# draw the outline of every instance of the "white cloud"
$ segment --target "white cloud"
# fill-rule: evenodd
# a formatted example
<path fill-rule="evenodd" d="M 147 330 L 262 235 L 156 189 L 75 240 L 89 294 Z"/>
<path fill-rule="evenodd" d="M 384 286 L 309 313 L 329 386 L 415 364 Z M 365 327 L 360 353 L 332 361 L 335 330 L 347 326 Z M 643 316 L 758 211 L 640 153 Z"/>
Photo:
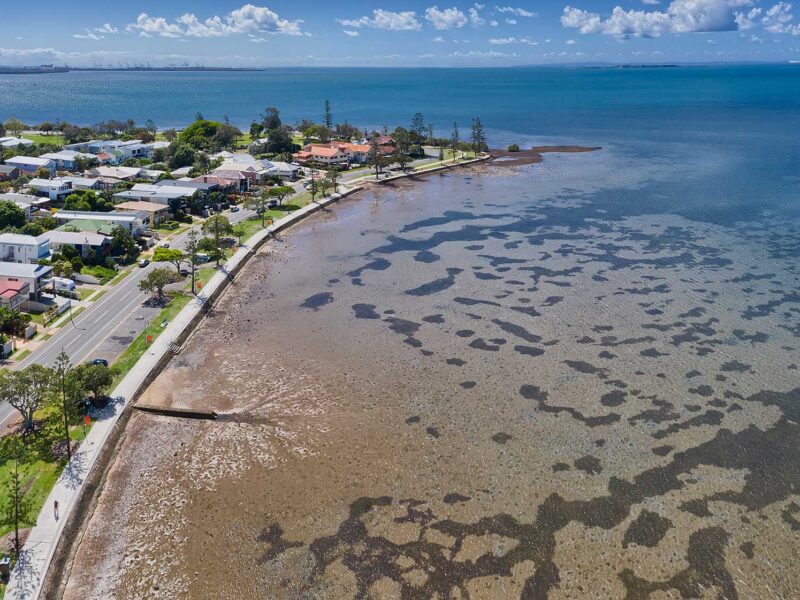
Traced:
<path fill-rule="evenodd" d="M 464 27 L 468 22 L 467 16 L 459 9 L 454 7 L 450 8 L 440 9 L 436 5 L 426 9 L 425 13 L 425 17 L 436 30 L 446 30 Z"/>
<path fill-rule="evenodd" d="M 197 37 L 201 38 L 220 37 L 248 33 L 259 33 L 282 34 L 297 36 L 303 34 L 301 27 L 302 21 L 291 21 L 282 19 L 269 8 L 246 4 L 224 16 L 212 16 L 201 21 L 194 13 L 185 13 L 172 23 L 161 17 L 155 17 L 142 12 L 135 22 L 125 26 L 128 32 L 138 32 L 140 36 L 147 37 L 155 36 L 168 38 Z"/>
<path fill-rule="evenodd" d="M 496 6 L 495 9 L 498 13 L 514 15 L 514 16 L 530 18 L 540 16 L 535 12 L 529 11 L 525 9 L 508 6 Z"/>
<path fill-rule="evenodd" d="M 434 38 L 433 41 L 437 43 L 444 43 L 445 41 L 445 40 L 442 36 L 438 36 Z"/>
<path fill-rule="evenodd" d="M 258 44 L 267 42 L 268 40 L 267 39 L 263 37 L 258 37 L 252 36 L 249 38 L 249 42 Z"/>
<path fill-rule="evenodd" d="M 72 37 L 76 39 L 94 40 L 96 41 L 104 39 L 107 34 L 117 34 L 119 30 L 108 23 L 106 23 L 101 26 L 90 29 L 89 28 L 85 28 L 83 33 L 75 33 Z"/>
<path fill-rule="evenodd" d="M 96 28 L 95 27 L 95 31 L 101 33 L 114 34 L 118 33 L 118 29 L 113 26 L 109 23 L 106 23 L 100 27 Z"/>
<path fill-rule="evenodd" d="M 92 40 L 98 41 L 104 39 L 104 36 L 100 36 L 88 29 L 85 29 L 85 33 L 79 33 L 73 34 L 73 38 L 77 39 Z"/>
<path fill-rule="evenodd" d="M 490 58 L 494 59 L 503 58 L 509 58 L 517 56 L 514 52 L 510 54 L 496 51 L 470 51 L 466 52 L 456 51 L 449 54 L 450 57 L 469 58 Z"/>
<path fill-rule="evenodd" d="M 624 38 L 632 36 L 654 38 L 669 33 L 678 33 L 732 31 L 738 28 L 736 9 L 751 4 L 750 0 L 673 0 L 665 11 L 626 10 L 619 6 L 615 7 L 609 17 L 604 19 L 597 13 L 566 6 L 561 17 L 561 22 L 564 27 L 578 29 L 582 34 L 598 33 Z"/>
<path fill-rule="evenodd" d="M 800 24 L 796 24 L 792 23 L 794 19 L 792 11 L 792 4 L 785 2 L 778 2 L 765 12 L 762 21 L 765 29 L 771 33 L 788 33 L 794 35 L 800 35 Z"/>
<path fill-rule="evenodd" d="M 343 32 L 346 36 L 351 37 L 357 37 L 361 34 L 357 31 L 353 30 L 343 30 Z"/>
<path fill-rule="evenodd" d="M 398 31 L 420 30 L 422 26 L 417 17 L 415 11 L 394 12 L 381 9 L 374 9 L 372 17 L 363 16 L 355 20 L 339 19 L 338 22 L 345 27 L 358 28 L 369 28 Z"/>
<path fill-rule="evenodd" d="M 515 37 L 511 37 L 501 38 L 492 38 L 488 40 L 491 45 L 511 45 L 518 44 L 536 46 L 539 42 L 533 41 L 526 37 L 520 38 Z"/>
<path fill-rule="evenodd" d="M 577 44 L 576 40 L 572 39 L 570 39 L 566 41 L 567 46 L 568 45 L 573 45 Z"/>
<path fill-rule="evenodd" d="M 481 16 L 480 11 L 483 10 L 484 6 L 476 3 L 472 7 L 468 9 L 469 18 L 471 23 L 474 27 L 478 27 L 484 25 L 486 21 Z"/>
<path fill-rule="evenodd" d="M 513 19 L 509 18 L 505 20 L 506 23 L 510 25 L 515 25 L 518 23 L 516 19 Z"/>

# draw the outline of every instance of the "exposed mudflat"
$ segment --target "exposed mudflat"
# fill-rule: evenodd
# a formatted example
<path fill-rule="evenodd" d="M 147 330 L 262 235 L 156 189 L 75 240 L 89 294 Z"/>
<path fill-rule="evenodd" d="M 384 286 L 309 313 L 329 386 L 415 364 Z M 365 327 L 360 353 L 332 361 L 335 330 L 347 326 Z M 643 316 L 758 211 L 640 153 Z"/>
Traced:
<path fill-rule="evenodd" d="M 225 415 L 217 422 L 184 421 L 136 414 L 76 557 L 66 598 L 776 598 L 800 596 L 800 376 L 800 301 L 797 259 L 800 228 L 771 216 L 725 226 L 665 213 L 652 199 L 656 168 L 624 169 L 612 151 L 554 157 L 534 167 L 491 166 L 433 176 L 413 185 L 365 192 L 287 232 L 253 260 L 183 351 L 149 389 L 143 402 L 214 409 Z"/>

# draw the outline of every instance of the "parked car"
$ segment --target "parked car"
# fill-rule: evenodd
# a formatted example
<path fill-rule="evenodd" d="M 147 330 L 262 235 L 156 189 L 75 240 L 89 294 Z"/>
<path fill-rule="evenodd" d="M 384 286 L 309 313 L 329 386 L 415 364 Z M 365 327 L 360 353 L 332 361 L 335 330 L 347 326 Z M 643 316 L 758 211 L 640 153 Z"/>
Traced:
<path fill-rule="evenodd" d="M 101 366 L 108 367 L 109 363 L 107 359 L 101 358 L 96 358 L 92 360 L 91 360 L 89 364 L 95 366 Z"/>
<path fill-rule="evenodd" d="M 230 210 L 232 213 L 237 212 L 240 210 L 238 206 L 234 205 L 232 206 L 231 206 Z"/>
<path fill-rule="evenodd" d="M 144 268 L 148 266 L 150 263 L 149 259 L 146 258 L 141 260 L 138 262 L 140 268 Z"/>
<path fill-rule="evenodd" d="M 167 242 L 165 242 L 161 244 L 160 247 L 165 248 L 170 248 L 170 244 Z"/>

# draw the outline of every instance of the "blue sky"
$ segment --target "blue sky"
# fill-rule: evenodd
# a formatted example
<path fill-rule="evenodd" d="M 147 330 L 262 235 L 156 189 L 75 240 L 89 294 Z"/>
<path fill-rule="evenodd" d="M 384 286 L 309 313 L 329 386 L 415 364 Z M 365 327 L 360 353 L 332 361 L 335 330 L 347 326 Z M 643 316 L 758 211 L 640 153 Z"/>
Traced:
<path fill-rule="evenodd" d="M 800 60 L 800 6 L 773 0 L 542 0 L 505 3 L 407 0 L 324 2 L 313 0 L 256 0 L 253 4 L 227 0 L 114 2 L 90 0 L 66 3 L 62 0 L 41 0 L 32 3 L 14 2 L 3 7 L 0 28 L 0 64 L 12 65 L 50 63 L 76 65 L 193 64 L 239 66 L 470 66 L 605 62 L 611 63 L 781 61 Z"/>

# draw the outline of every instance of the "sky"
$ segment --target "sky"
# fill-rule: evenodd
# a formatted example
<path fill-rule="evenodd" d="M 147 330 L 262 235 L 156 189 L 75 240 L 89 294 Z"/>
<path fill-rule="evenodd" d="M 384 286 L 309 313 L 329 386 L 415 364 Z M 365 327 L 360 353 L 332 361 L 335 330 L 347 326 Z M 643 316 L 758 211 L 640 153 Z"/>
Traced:
<path fill-rule="evenodd" d="M 75 66 L 189 65 L 267 67 L 308 66 L 409 66 L 462 67 L 589 63 L 800 62 L 800 5 L 774 0 L 519 0 L 510 4 L 448 0 L 402 0 L 325 2 L 317 0 L 255 0 L 255 4 L 224 0 L 110 2 L 106 0 L 3 2 L 0 30 L 0 65 L 65 64 Z"/>

